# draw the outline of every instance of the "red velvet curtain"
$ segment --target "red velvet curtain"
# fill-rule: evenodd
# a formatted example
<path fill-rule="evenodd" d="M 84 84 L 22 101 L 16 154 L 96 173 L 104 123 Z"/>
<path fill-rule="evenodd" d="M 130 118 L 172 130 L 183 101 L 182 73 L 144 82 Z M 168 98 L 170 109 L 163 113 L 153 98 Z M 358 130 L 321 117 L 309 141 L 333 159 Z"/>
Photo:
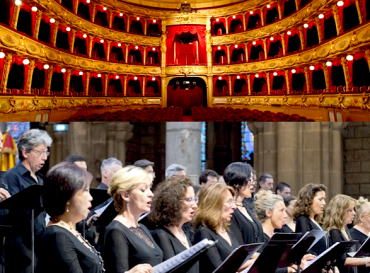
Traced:
<path fill-rule="evenodd" d="M 232 47 L 231 45 L 230 50 L 230 60 L 233 53 L 233 51 L 237 49 L 237 50 L 241 48 L 243 49 L 245 54 L 246 54 L 246 52 L 245 45 L 243 44 L 238 44 L 238 46 L 236 49 L 234 44 Z"/>
<path fill-rule="evenodd" d="M 104 7 L 102 6 L 97 5 L 96 8 L 95 15 L 96 17 L 97 12 L 100 11 L 104 13 L 106 13 L 108 23 L 109 25 L 109 11 L 108 7 L 104 12 Z"/>
<path fill-rule="evenodd" d="M 141 76 L 137 76 L 136 75 L 137 79 L 136 81 L 139 81 L 140 83 L 140 93 L 142 92 L 142 88 L 143 84 L 142 78 Z M 132 75 L 131 75 L 127 77 L 127 85 L 126 89 L 127 88 L 130 80 L 131 80 L 135 81 L 134 77 L 136 77 Z M 123 87 L 123 84 L 122 85 Z"/>
<path fill-rule="evenodd" d="M 83 75 L 82 76 L 78 74 L 80 73 L 78 72 L 82 72 L 79 70 L 72 70 L 71 73 L 71 78 L 74 75 L 81 77 L 82 77 L 82 78 L 83 86 L 83 93 L 85 92 L 86 80 L 86 73 L 82 71 L 83 73 Z"/>
<path fill-rule="evenodd" d="M 246 23 L 246 25 L 248 25 L 249 17 L 251 16 L 255 16 L 257 13 L 260 17 L 261 19 L 262 17 L 260 10 L 255 10 L 254 9 L 253 14 L 249 14 L 251 13 L 249 12 L 246 13 L 246 19 L 245 17 Z M 261 23 L 262 25 L 262 22 Z"/>
<path fill-rule="evenodd" d="M 267 39 L 267 44 L 266 42 L 267 46 L 266 51 L 268 54 L 270 46 L 271 43 L 275 43 L 276 41 L 280 40 L 281 44 L 283 44 L 283 43 L 282 39 L 280 35 L 276 36 L 273 36 L 274 40 L 271 41 L 270 39 L 271 37 Z"/>
<path fill-rule="evenodd" d="M 99 38 L 95 38 L 97 37 L 93 38 L 92 47 L 93 49 L 95 44 L 96 43 L 101 44 L 100 40 L 101 41 L 103 39 Z M 103 44 L 105 55 L 106 57 L 107 55 L 107 43 L 105 39 L 103 43 Z"/>
<path fill-rule="evenodd" d="M 83 36 L 85 34 L 77 32 L 75 34 L 75 40 L 78 36 L 78 38 L 85 40 L 86 48 L 87 49 L 88 49 L 89 43 L 89 37 L 88 35 L 85 39 Z M 74 41 L 73 42 L 74 44 Z"/>
<path fill-rule="evenodd" d="M 125 27 L 125 32 L 127 29 L 127 17 L 124 13 L 122 16 L 120 16 L 120 12 L 118 12 L 114 11 L 112 17 L 112 24 L 115 18 L 116 17 L 124 19 L 125 25 L 126 29 Z"/>
<path fill-rule="evenodd" d="M 44 70 L 44 65 L 46 64 L 39 62 L 35 62 L 35 69 Z M 44 85 L 43 88 L 46 88 L 47 80 L 47 71 L 49 71 L 45 69 L 44 73 L 45 73 L 44 81 Z"/>
<path fill-rule="evenodd" d="M 340 19 L 341 28 L 341 32 L 343 32 L 343 9 L 351 5 L 352 4 L 356 3 L 355 2 L 354 0 L 343 0 L 344 4 L 343 6 L 338 6 L 339 15 Z M 362 1 L 364 2 L 367 0 Z M 366 9 L 365 10 L 366 12 Z"/>
<path fill-rule="evenodd" d="M 145 22 L 143 18 L 139 16 L 131 16 L 129 20 L 129 25 L 131 26 L 132 21 L 137 21 L 141 23 L 143 31 L 144 33 L 145 23 Z M 141 18 L 139 19 L 141 20 L 137 20 L 137 17 Z"/>
<path fill-rule="evenodd" d="M 63 32 L 67 32 L 68 38 L 69 47 L 71 48 L 71 31 L 67 31 L 66 29 L 67 27 L 63 25 L 59 25 L 59 30 L 61 30 Z"/>
<path fill-rule="evenodd" d="M 333 17 L 333 13 L 331 9 L 329 11 L 324 14 L 324 18 L 322 19 L 320 19 L 321 26 L 322 40 L 325 36 L 325 32 L 324 25 L 325 20 L 329 19 L 332 15 Z"/>
<path fill-rule="evenodd" d="M 9 22 L 9 26 L 13 25 L 12 24 L 12 22 L 14 11 L 15 6 L 14 1 L 10 1 L 11 6 L 10 7 L 10 16 L 8 24 Z"/>
<path fill-rule="evenodd" d="M 65 85 L 66 83 L 66 73 L 62 73 L 61 69 L 62 69 L 62 68 L 58 66 L 54 66 L 53 68 L 53 72 L 61 73 L 63 74 L 63 81 Z"/>
<path fill-rule="evenodd" d="M 0 59 L 0 81 L 1 81 L 3 74 L 4 66 L 5 62 L 5 58 L 6 57 Z"/>
<path fill-rule="evenodd" d="M 18 56 L 13 56 L 12 60 L 12 64 L 23 65 L 24 67 L 24 88 L 22 89 L 26 89 L 27 81 L 29 66 L 30 65 L 24 65 L 23 62 L 24 59 Z"/>
<path fill-rule="evenodd" d="M 316 65 L 311 65 L 309 66 L 314 66 L 314 70 L 309 69 L 309 73 L 311 82 L 312 83 L 312 79 L 313 71 L 323 70 L 323 68 L 322 64 L 314 64 Z M 311 89 L 312 87 L 312 86 L 311 84 Z"/>
<path fill-rule="evenodd" d="M 249 42 L 248 45 L 248 56 L 250 56 L 251 49 L 252 45 L 253 47 L 258 47 L 256 46 L 261 45 L 263 50 L 265 50 L 264 45 L 262 40 L 256 40 L 258 41 Z M 257 42 L 256 43 L 254 46 L 253 43 L 253 42 Z"/>
<path fill-rule="evenodd" d="M 274 2 L 269 4 L 270 6 L 270 8 L 267 8 L 267 5 L 263 10 L 263 14 L 264 22 L 266 22 L 267 12 L 268 10 L 272 10 L 273 8 L 277 8 L 278 10 L 277 3 L 278 2 Z"/>
<path fill-rule="evenodd" d="M 211 29 L 212 35 L 216 35 L 218 34 L 214 34 L 214 26 L 216 23 L 221 23 L 222 22 L 226 30 L 226 20 L 223 18 L 216 18 L 215 20 L 214 18 L 211 22 Z M 219 19 L 219 21 L 217 22 L 216 19 Z M 225 34 L 224 32 L 223 34 Z"/>
<path fill-rule="evenodd" d="M 36 12 L 32 12 L 31 7 L 31 6 L 24 2 L 23 1 L 20 7 L 22 9 L 27 12 L 31 13 L 32 19 L 32 35 L 34 32 L 35 28 L 36 16 Z"/>
<path fill-rule="evenodd" d="M 50 23 L 50 18 L 46 16 L 43 14 L 42 16 L 42 20 L 46 23 L 50 25 L 50 41 L 49 41 L 51 44 L 51 40 L 53 36 L 54 24 L 55 23 Z"/>
<path fill-rule="evenodd" d="M 142 60 L 143 62 L 143 56 L 144 56 L 143 52 L 143 48 L 140 46 L 138 46 L 138 49 L 135 49 L 136 46 L 134 45 L 129 45 L 128 47 L 128 51 L 129 53 L 131 49 L 137 51 L 137 50 L 140 51 Z M 123 53 L 125 54 L 124 50 Z M 128 60 L 125 61 L 128 62 Z"/>
<path fill-rule="evenodd" d="M 308 28 L 303 28 L 304 36 L 306 44 L 307 46 L 307 30 L 313 28 L 311 27 L 316 26 L 316 21 L 312 21 L 308 23 L 306 24 L 308 24 Z"/>
<path fill-rule="evenodd" d="M 240 19 L 240 20 L 243 25 L 243 19 L 244 21 L 243 15 L 234 15 L 235 17 L 234 19 L 233 16 L 230 16 L 228 19 L 228 28 L 230 32 L 230 30 L 231 24 L 233 20 L 237 20 Z"/>
<path fill-rule="evenodd" d="M 297 29 L 293 29 L 289 30 L 291 33 L 289 36 L 286 32 L 285 35 L 285 39 L 286 51 L 288 48 L 289 37 L 294 37 L 292 36 L 298 35 L 299 37 L 299 32 L 298 27 Z"/>
<path fill-rule="evenodd" d="M 350 83 L 352 83 L 353 75 L 353 62 L 354 60 L 358 60 L 364 58 L 365 58 L 366 61 L 366 59 L 365 54 L 361 52 L 351 55 L 353 56 L 353 60 L 351 61 L 347 61 L 350 74 Z"/>
<path fill-rule="evenodd" d="M 284 76 L 285 79 L 285 72 L 283 71 L 274 71 L 274 72 L 271 72 L 269 76 L 270 76 L 271 90 L 272 90 L 273 85 L 273 81 L 274 77 L 275 77 L 280 76 Z M 275 76 L 274 75 L 275 72 L 278 74 Z"/>
<path fill-rule="evenodd" d="M 223 49 L 227 55 L 227 47 L 225 46 L 221 46 L 221 49 L 219 50 L 218 47 L 219 46 L 217 46 L 213 48 L 213 60 L 215 56 L 215 53 L 218 51 L 222 51 Z"/>

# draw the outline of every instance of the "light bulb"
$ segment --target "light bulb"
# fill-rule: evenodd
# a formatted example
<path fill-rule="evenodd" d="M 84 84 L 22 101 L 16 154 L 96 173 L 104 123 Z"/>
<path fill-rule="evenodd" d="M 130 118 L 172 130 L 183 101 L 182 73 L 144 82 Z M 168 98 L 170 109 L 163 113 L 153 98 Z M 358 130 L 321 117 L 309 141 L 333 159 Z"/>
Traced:
<path fill-rule="evenodd" d="M 152 81 L 155 81 L 155 77 L 152 77 Z"/>
<path fill-rule="evenodd" d="M 86 0 L 86 3 L 89 4 L 90 2 L 90 0 Z"/>
<path fill-rule="evenodd" d="M 256 74 L 255 77 L 258 78 L 259 78 L 259 74 Z"/>
<path fill-rule="evenodd" d="M 49 65 L 47 64 L 45 64 L 44 66 L 44 70 L 45 68 L 46 70 L 49 69 Z"/>
<path fill-rule="evenodd" d="M 157 50 L 153 47 L 152 50 L 153 51 Z"/>
<path fill-rule="evenodd" d="M 136 46 L 135 45 L 135 49 L 138 49 L 140 47 Z"/>
<path fill-rule="evenodd" d="M 123 13 L 118 14 L 120 15 L 121 18 L 123 15 Z"/>
<path fill-rule="evenodd" d="M 318 15 L 319 19 L 323 19 L 324 17 L 324 15 L 322 14 L 320 14 Z"/>
<path fill-rule="evenodd" d="M 348 61 L 352 61 L 353 60 L 353 56 L 351 55 L 347 55 L 346 58 Z"/>
<path fill-rule="evenodd" d="M 310 66 L 309 68 L 310 70 L 314 70 L 316 68 L 314 66 Z"/>
<path fill-rule="evenodd" d="M 83 38 L 87 38 L 87 35 L 85 34 L 83 34 Z"/>
<path fill-rule="evenodd" d="M 250 11 L 250 13 L 252 16 L 254 12 L 252 11 Z"/>
<path fill-rule="evenodd" d="M 82 77 L 83 73 L 82 70 L 81 72 L 80 70 L 79 75 L 81 75 Z"/>
<path fill-rule="evenodd" d="M 219 19 L 217 17 L 216 22 L 219 22 Z"/>
<path fill-rule="evenodd" d="M 238 45 L 235 45 L 235 48 L 238 48 Z"/>
<path fill-rule="evenodd" d="M 221 46 L 218 46 L 218 50 L 221 50 Z"/>
<path fill-rule="evenodd" d="M 153 23 L 156 23 L 156 20 L 153 20 Z"/>
<path fill-rule="evenodd" d="M 237 17 L 235 15 L 231 17 L 234 19 Z"/>
<path fill-rule="evenodd" d="M 118 47 L 121 47 L 121 43 L 118 43 Z"/>
<path fill-rule="evenodd" d="M 22 1 L 18 0 L 16 0 L 15 3 L 15 5 L 20 6 L 22 3 Z"/>
<path fill-rule="evenodd" d="M 338 1 L 337 4 L 339 7 L 343 6 L 344 4 L 344 2 L 342 1 Z"/>
<path fill-rule="evenodd" d="M 296 70 L 294 69 L 291 70 L 292 73 L 296 73 Z"/>
<path fill-rule="evenodd" d="M 135 80 L 139 79 L 135 76 L 134 79 Z"/>
<path fill-rule="evenodd" d="M 119 76 L 117 74 L 115 78 L 118 79 L 119 79 Z"/>
<path fill-rule="evenodd" d="M 104 43 L 104 40 L 102 39 L 101 38 L 100 43 Z"/>
<path fill-rule="evenodd" d="M 267 6 L 267 8 L 270 8 L 271 7 L 269 3 Z"/>
<path fill-rule="evenodd" d="M 5 53 L 4 52 L 0 52 L 0 59 L 3 59 L 5 57 Z"/>
<path fill-rule="evenodd" d="M 101 74 L 96 75 L 98 76 L 99 79 L 101 76 Z"/>
<path fill-rule="evenodd" d="M 30 9 L 34 12 L 38 12 L 36 11 L 38 10 L 36 6 L 34 6 Z"/>
<path fill-rule="evenodd" d="M 63 67 L 61 70 L 62 73 L 65 73 L 66 71 L 65 67 L 64 69 Z"/>
<path fill-rule="evenodd" d="M 304 28 L 308 28 L 309 25 L 306 23 L 302 26 L 304 26 Z"/>
<path fill-rule="evenodd" d="M 67 26 L 66 31 L 70 31 L 71 29 L 72 28 L 68 27 Z"/>
<path fill-rule="evenodd" d="M 53 18 L 51 18 L 50 21 L 50 23 L 55 23 L 55 19 Z"/>
<path fill-rule="evenodd" d="M 256 41 L 253 41 L 252 44 L 255 45 L 256 45 Z"/>
<path fill-rule="evenodd" d="M 274 71 L 273 76 L 277 76 L 277 72 L 275 72 Z"/>
<path fill-rule="evenodd" d="M 240 79 L 240 76 L 238 74 L 237 79 Z"/>
<path fill-rule="evenodd" d="M 332 66 L 332 62 L 328 61 L 327 60 L 326 64 L 328 67 Z"/>
<path fill-rule="evenodd" d="M 140 17 L 137 17 L 136 20 L 139 21 L 140 19 Z"/>
<path fill-rule="evenodd" d="M 270 40 L 273 41 L 274 39 L 274 37 L 270 37 Z"/>
<path fill-rule="evenodd" d="M 291 31 L 289 31 L 288 30 L 287 35 L 291 35 Z"/>
<path fill-rule="evenodd" d="M 223 80 L 222 79 L 221 75 L 220 77 L 218 77 L 219 80 Z"/>
<path fill-rule="evenodd" d="M 106 11 L 108 9 L 105 7 L 103 7 L 103 10 Z"/>
<path fill-rule="evenodd" d="M 23 62 L 24 65 L 28 65 L 30 61 L 28 59 L 24 59 Z"/>

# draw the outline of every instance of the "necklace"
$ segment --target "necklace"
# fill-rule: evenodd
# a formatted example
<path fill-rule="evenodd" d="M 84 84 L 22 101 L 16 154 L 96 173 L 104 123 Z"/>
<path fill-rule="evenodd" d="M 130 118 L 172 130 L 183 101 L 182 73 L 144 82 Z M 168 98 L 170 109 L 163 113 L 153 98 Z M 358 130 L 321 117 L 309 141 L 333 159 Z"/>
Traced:
<path fill-rule="evenodd" d="M 98 256 L 100 262 L 102 266 L 102 270 L 103 272 L 105 271 L 104 266 L 104 262 L 99 251 L 96 250 L 94 246 L 89 243 L 89 241 L 84 238 L 78 231 L 73 229 L 72 227 L 62 220 L 55 218 L 54 220 L 53 218 L 54 225 L 58 225 L 68 230 L 74 235 L 75 235 L 78 240 L 79 241 L 93 253 Z"/>

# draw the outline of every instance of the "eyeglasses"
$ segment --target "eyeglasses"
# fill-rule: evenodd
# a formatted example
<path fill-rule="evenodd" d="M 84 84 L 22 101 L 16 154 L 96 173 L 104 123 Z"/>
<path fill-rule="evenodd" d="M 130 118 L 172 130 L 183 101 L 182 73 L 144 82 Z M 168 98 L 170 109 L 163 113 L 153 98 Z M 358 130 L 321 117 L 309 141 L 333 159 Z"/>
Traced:
<path fill-rule="evenodd" d="M 225 201 L 225 204 L 229 205 L 227 206 L 231 206 L 235 204 L 236 204 L 236 200 L 231 199 L 227 201 Z"/>
<path fill-rule="evenodd" d="M 191 197 L 183 199 L 181 200 L 185 200 L 188 204 L 189 202 L 189 204 L 194 202 L 196 205 L 198 202 L 199 198 L 197 197 L 194 198 Z"/>
<path fill-rule="evenodd" d="M 45 151 L 31 150 L 33 151 L 39 156 L 43 156 L 45 154 L 47 156 L 51 155 L 50 154 L 50 152 L 46 151 Z"/>

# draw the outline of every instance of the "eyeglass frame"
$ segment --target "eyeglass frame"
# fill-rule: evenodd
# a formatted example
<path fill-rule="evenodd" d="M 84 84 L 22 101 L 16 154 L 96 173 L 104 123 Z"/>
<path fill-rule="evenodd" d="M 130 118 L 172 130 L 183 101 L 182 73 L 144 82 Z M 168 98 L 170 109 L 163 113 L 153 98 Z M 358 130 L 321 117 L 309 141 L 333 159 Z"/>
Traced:
<path fill-rule="evenodd" d="M 49 151 L 40 151 L 32 149 L 31 151 L 34 151 L 40 158 L 44 153 L 47 157 L 51 154 L 50 153 Z"/>
<path fill-rule="evenodd" d="M 199 200 L 199 197 L 193 197 L 195 198 L 189 197 L 190 198 L 179 199 L 185 201 L 190 204 L 194 203 L 197 204 Z"/>

